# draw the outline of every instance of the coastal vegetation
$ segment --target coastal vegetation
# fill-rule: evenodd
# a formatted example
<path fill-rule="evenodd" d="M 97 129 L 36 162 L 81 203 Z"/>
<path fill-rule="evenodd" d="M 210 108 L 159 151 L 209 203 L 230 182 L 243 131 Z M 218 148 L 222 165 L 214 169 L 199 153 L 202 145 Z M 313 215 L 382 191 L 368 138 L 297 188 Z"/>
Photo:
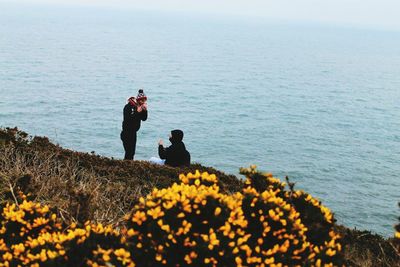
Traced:
<path fill-rule="evenodd" d="M 386 239 L 366 231 L 353 230 L 336 224 L 333 213 L 318 200 L 304 191 L 296 190 L 288 178 L 283 182 L 269 173 L 259 172 L 255 166 L 241 169 L 242 179 L 199 164 L 179 169 L 156 165 L 141 161 L 125 161 L 106 158 L 90 153 L 81 153 L 62 148 L 52 143 L 45 137 L 31 137 L 15 128 L 0 129 L 0 219 L 0 266 L 217 266 L 397 266 L 400 261 L 400 224 L 395 227 L 394 238 Z"/>

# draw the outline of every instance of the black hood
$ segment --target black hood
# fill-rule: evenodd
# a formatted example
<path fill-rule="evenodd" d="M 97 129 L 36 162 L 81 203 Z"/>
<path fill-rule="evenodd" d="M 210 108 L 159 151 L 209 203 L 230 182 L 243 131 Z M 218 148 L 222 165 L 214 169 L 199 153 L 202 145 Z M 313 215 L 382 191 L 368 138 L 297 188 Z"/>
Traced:
<path fill-rule="evenodd" d="M 171 133 L 171 138 L 169 139 L 172 144 L 174 144 L 182 142 L 184 134 L 183 135 L 183 131 L 176 129 L 177 130 L 172 130 Z"/>

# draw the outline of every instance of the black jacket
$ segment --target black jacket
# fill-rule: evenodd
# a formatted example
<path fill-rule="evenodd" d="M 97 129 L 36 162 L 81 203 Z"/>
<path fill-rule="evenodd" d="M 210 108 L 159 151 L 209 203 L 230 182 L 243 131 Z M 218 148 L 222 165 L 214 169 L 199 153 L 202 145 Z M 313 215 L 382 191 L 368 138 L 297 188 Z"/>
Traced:
<path fill-rule="evenodd" d="M 126 104 L 123 110 L 123 114 L 122 133 L 124 135 L 128 135 L 138 131 L 140 129 L 141 121 L 146 121 L 147 119 L 148 114 L 147 110 L 142 110 L 141 112 L 137 112 L 137 107 L 133 106 L 129 103 L 127 104 Z"/>
<path fill-rule="evenodd" d="M 189 166 L 190 164 L 190 154 L 186 149 L 185 144 L 181 141 L 177 141 L 179 142 L 173 142 L 172 145 L 167 148 L 165 148 L 161 145 L 159 145 L 158 149 L 159 157 L 162 159 L 166 159 L 165 164 L 173 167 L 184 166 Z"/>

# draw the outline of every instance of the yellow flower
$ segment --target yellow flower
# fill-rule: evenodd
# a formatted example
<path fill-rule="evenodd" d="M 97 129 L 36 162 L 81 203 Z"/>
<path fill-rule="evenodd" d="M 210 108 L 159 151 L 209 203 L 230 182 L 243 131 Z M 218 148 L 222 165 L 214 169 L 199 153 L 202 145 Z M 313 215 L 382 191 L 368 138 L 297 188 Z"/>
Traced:
<path fill-rule="evenodd" d="M 155 256 L 156 261 L 161 261 L 162 259 L 162 255 L 160 254 L 156 254 L 156 258 Z"/>
<path fill-rule="evenodd" d="M 266 258 L 264 261 L 265 264 L 269 265 L 274 263 L 275 259 L 274 257 L 269 257 L 271 258 Z"/>
<path fill-rule="evenodd" d="M 2 259 L 3 257 L 3 260 L 7 261 L 11 261 L 13 257 L 11 253 L 7 252 L 5 254 L 4 252 Z"/>
<path fill-rule="evenodd" d="M 57 253 L 53 251 L 49 251 L 51 250 L 47 251 L 47 254 L 48 258 L 53 259 L 56 257 L 57 257 Z"/>
<path fill-rule="evenodd" d="M 128 258 L 129 258 L 131 254 L 130 253 L 130 252 L 125 250 L 124 248 L 121 248 L 116 250 L 115 249 L 114 253 L 117 257 Z"/>
<path fill-rule="evenodd" d="M 235 257 L 235 261 L 237 265 L 238 266 L 242 266 L 242 259 L 239 257 Z"/>
<path fill-rule="evenodd" d="M 214 212 L 214 215 L 217 216 L 221 213 L 221 208 L 219 207 L 217 207 Z"/>
<path fill-rule="evenodd" d="M 14 252 L 14 255 L 17 256 L 24 252 L 25 251 L 25 247 L 23 243 L 22 243 L 15 245 L 11 246 Z"/>
<path fill-rule="evenodd" d="M 192 264 L 192 260 L 190 256 L 189 255 L 185 255 L 184 259 L 187 264 Z"/>
<path fill-rule="evenodd" d="M 132 219 L 132 221 L 138 223 L 136 224 L 141 225 L 145 220 L 146 222 L 146 213 L 142 211 L 136 211 L 133 216 Z"/>
<path fill-rule="evenodd" d="M 400 239 L 400 232 L 395 232 L 395 238 L 396 238 Z"/>
<path fill-rule="evenodd" d="M 156 219 L 164 215 L 164 212 L 160 209 L 162 208 L 158 206 L 156 207 L 151 209 L 147 211 L 147 215 L 152 216 L 154 220 L 155 219 Z"/>
<path fill-rule="evenodd" d="M 111 258 L 110 257 L 108 254 L 103 254 L 103 256 L 102 257 L 105 262 L 109 262 Z"/>
<path fill-rule="evenodd" d="M 332 256 L 331 257 L 335 255 L 336 253 L 336 251 L 331 249 L 330 247 L 326 252 L 327 257 L 328 256 Z"/>
<path fill-rule="evenodd" d="M 48 259 L 47 258 L 46 250 L 42 249 L 40 253 L 40 259 L 43 263 L 44 262 Z"/>

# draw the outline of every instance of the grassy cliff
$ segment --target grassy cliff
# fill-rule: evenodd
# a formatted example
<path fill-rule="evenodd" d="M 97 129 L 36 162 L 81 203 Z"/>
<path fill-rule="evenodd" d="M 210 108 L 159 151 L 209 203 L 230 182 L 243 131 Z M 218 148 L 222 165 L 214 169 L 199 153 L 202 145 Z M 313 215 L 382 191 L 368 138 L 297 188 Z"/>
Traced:
<path fill-rule="evenodd" d="M 4 144 L 0 148 L 0 173 L 2 186 L 1 199 L 5 199 L 5 194 L 10 186 L 20 186 L 24 191 L 32 193 L 37 201 L 57 207 L 62 217 L 69 221 L 84 221 L 90 219 L 103 223 L 117 224 L 119 219 L 130 210 L 134 201 L 147 194 L 154 188 L 165 188 L 178 181 L 178 177 L 180 173 L 194 172 L 195 170 L 206 171 L 218 175 L 222 190 L 227 191 L 234 191 L 241 187 L 241 181 L 232 175 L 228 175 L 215 169 L 195 164 L 185 168 L 174 168 L 152 164 L 144 161 L 130 161 L 116 160 L 87 153 L 82 153 L 62 148 L 52 143 L 45 137 L 30 137 L 25 133 L 12 128 L 0 131 L 0 143 Z"/>
<path fill-rule="evenodd" d="M 125 161 L 112 159 L 92 154 L 77 152 L 62 148 L 52 143 L 45 137 L 30 137 L 25 133 L 15 129 L 0 129 L 0 201 L 3 206 L 13 202 L 19 203 L 22 197 L 28 196 L 31 201 L 52 207 L 54 213 L 61 221 L 57 228 L 61 229 L 72 224 L 83 224 L 88 221 L 109 226 L 117 230 L 126 228 L 126 219 L 131 213 L 132 207 L 138 204 L 140 199 L 152 193 L 154 189 L 170 188 L 175 183 L 180 183 L 179 175 L 185 173 L 206 172 L 218 176 L 216 183 L 219 191 L 218 199 L 226 198 L 246 188 L 245 180 L 226 174 L 215 169 L 196 164 L 183 168 L 174 168 L 157 165 L 142 161 Z M 321 233 L 332 227 L 341 235 L 340 242 L 343 248 L 336 257 L 340 257 L 335 262 L 349 266 L 399 266 L 400 258 L 398 249 L 395 243 L 373 234 L 349 229 L 335 224 L 333 218 L 329 227 L 323 224 L 312 216 L 313 212 L 304 211 L 299 213 L 303 222 L 310 228 L 304 238 L 317 241 Z M 292 198 L 295 191 L 291 188 L 285 191 L 277 185 L 284 193 L 281 197 L 289 196 L 291 203 L 298 211 L 302 209 L 301 198 Z M 252 179 L 254 190 L 246 189 L 243 194 L 254 194 L 253 199 L 268 188 Z M 257 177 L 257 173 L 243 171 L 250 178 Z M 321 203 L 314 203 L 319 212 L 324 210 L 317 205 Z M 309 265 L 317 263 L 310 260 Z M 303 236 L 301 230 L 298 235 Z M 229 208 L 223 206 L 222 210 Z"/>

